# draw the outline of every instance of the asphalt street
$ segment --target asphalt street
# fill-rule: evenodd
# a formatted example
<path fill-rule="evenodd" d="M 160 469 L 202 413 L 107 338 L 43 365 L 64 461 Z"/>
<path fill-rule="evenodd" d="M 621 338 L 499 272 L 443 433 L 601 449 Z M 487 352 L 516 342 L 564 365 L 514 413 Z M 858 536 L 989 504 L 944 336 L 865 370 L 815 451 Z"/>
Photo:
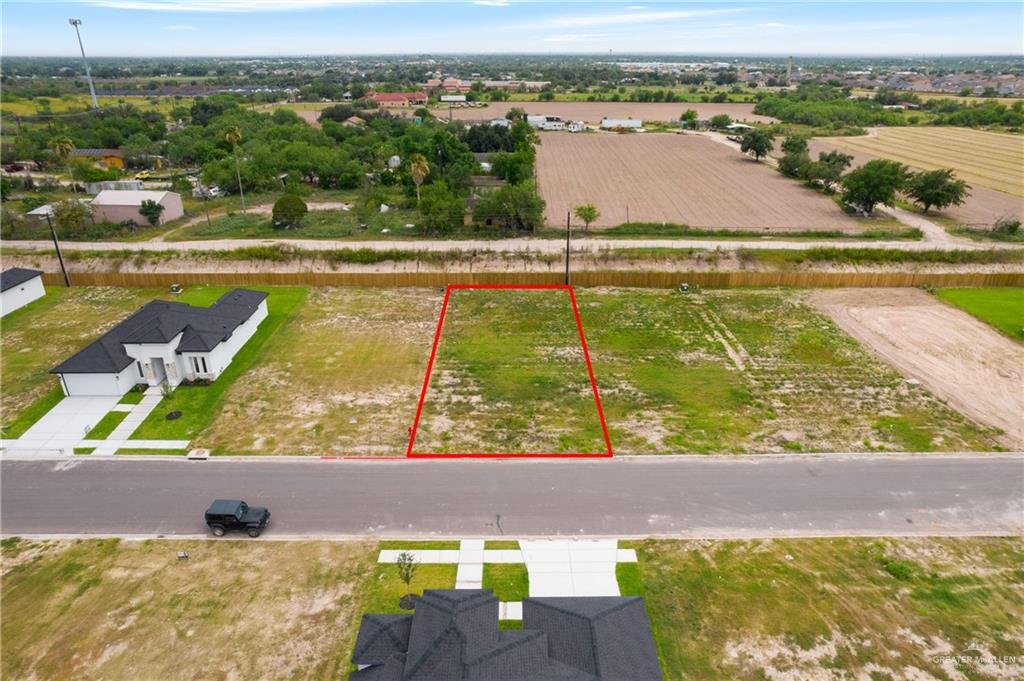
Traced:
<path fill-rule="evenodd" d="M 232 460 L 124 460 L 2 461 L 0 525 L 3 534 L 119 534 L 176 535 L 204 533 L 203 512 L 213 498 L 243 498 L 253 505 L 268 505 L 274 514 L 267 536 L 427 536 L 560 535 L 615 536 L 659 535 L 692 537 L 822 535 L 945 534 L 1021 534 L 1024 530 L 1024 459 L 1021 455 L 888 457 L 853 455 L 743 458 L 645 457 L 582 461 L 410 461 Z"/>

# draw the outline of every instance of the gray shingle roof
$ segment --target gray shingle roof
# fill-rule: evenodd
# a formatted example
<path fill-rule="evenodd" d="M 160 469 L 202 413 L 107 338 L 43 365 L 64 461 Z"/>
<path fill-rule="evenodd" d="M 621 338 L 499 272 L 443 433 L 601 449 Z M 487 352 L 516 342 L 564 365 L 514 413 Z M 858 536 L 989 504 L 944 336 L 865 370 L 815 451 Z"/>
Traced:
<path fill-rule="evenodd" d="M 124 351 L 124 343 L 168 343 L 181 332 L 182 336 L 176 349 L 177 353 L 208 351 L 231 336 L 234 330 L 248 319 L 267 296 L 264 292 L 235 289 L 226 293 L 209 308 L 196 307 L 183 303 L 160 300 L 151 301 L 96 340 L 71 357 L 52 369 L 50 373 L 117 373 L 130 365 L 133 361 Z"/>
<path fill-rule="evenodd" d="M 44 273 L 38 270 L 14 267 L 16 268 L 10 268 L 0 273 L 0 291 L 5 291 L 28 281 Z"/>
<path fill-rule="evenodd" d="M 353 663 L 373 665 L 350 676 L 355 681 L 663 681 L 642 598 L 617 598 L 525 599 L 524 604 L 524 626 L 522 631 L 500 631 L 498 625 L 498 603 L 490 590 L 428 590 L 417 602 L 414 615 L 367 615 L 363 619 L 353 655 Z M 409 625 L 405 648 L 402 643 L 406 621 Z"/>

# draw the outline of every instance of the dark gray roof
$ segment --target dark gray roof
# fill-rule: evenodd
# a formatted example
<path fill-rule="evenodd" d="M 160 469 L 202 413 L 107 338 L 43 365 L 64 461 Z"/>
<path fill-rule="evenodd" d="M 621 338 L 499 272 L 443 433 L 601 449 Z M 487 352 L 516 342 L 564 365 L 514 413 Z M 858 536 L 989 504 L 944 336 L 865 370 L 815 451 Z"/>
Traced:
<path fill-rule="evenodd" d="M 123 153 L 121 149 L 105 148 L 77 148 L 72 150 L 71 156 L 76 157 L 89 157 L 112 156 L 123 157 Z"/>
<path fill-rule="evenodd" d="M 353 663 L 361 665 L 370 664 L 383 664 L 397 654 L 404 654 L 409 645 L 409 639 L 412 622 L 412 615 L 389 614 L 367 614 L 363 616 L 352 658 Z"/>
<path fill-rule="evenodd" d="M 28 281 L 44 273 L 38 270 L 14 267 L 6 270 L 0 273 L 0 291 L 5 291 Z"/>
<path fill-rule="evenodd" d="M 528 598 L 523 601 L 523 629 L 540 629 L 548 634 L 549 652 L 552 658 L 576 668 L 595 675 L 604 681 L 663 681 L 643 600 L 635 597 L 602 597 Z"/>
<path fill-rule="evenodd" d="M 52 369 L 50 373 L 118 373 L 134 361 L 125 353 L 123 345 L 127 343 L 167 343 L 182 333 L 176 352 L 199 352 L 208 351 L 231 336 L 234 330 L 248 319 L 267 296 L 264 292 L 235 289 L 226 293 L 209 308 L 196 307 L 183 303 L 160 300 L 151 301 L 96 340 L 71 357 Z"/>
<path fill-rule="evenodd" d="M 429 590 L 417 601 L 414 615 L 368 615 L 363 618 L 353 655 L 353 663 L 371 666 L 350 676 L 356 681 L 663 681 L 642 598 L 611 598 L 527 599 L 524 603 L 524 628 L 520 631 L 500 631 L 498 625 L 498 603 L 490 590 Z M 531 623 L 527 624 L 526 603 L 530 603 Z M 580 652 L 568 650 L 571 645 L 581 646 Z"/>

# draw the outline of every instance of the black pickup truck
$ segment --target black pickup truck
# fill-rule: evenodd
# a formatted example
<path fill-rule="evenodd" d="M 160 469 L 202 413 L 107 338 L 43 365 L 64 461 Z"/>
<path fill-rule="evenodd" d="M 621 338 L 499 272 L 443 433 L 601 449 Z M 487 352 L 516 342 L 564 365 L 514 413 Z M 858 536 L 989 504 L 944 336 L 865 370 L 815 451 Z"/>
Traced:
<path fill-rule="evenodd" d="M 245 530 L 251 538 L 258 537 L 268 524 L 271 515 L 268 509 L 263 507 L 250 507 L 242 500 L 232 500 L 218 499 L 213 502 L 205 514 L 205 520 L 213 535 L 220 537 L 230 530 Z"/>

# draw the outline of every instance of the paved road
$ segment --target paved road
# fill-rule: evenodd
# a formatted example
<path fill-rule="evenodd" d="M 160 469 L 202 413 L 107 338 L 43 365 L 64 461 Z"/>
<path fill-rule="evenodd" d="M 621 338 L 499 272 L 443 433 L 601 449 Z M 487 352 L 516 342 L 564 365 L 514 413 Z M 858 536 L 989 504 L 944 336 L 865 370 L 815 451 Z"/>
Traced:
<path fill-rule="evenodd" d="M 823 457 L 743 458 L 625 458 L 608 461 L 241 461 L 127 460 L 3 461 L 0 529 L 4 534 L 97 533 L 126 534 L 195 534 L 203 531 L 202 512 L 214 497 L 240 497 L 271 506 L 274 516 L 269 535 L 486 536 L 592 535 L 757 536 L 859 534 L 1021 534 L 1024 530 L 1024 459 L 1021 455 L 904 457 L 830 455 Z"/>

